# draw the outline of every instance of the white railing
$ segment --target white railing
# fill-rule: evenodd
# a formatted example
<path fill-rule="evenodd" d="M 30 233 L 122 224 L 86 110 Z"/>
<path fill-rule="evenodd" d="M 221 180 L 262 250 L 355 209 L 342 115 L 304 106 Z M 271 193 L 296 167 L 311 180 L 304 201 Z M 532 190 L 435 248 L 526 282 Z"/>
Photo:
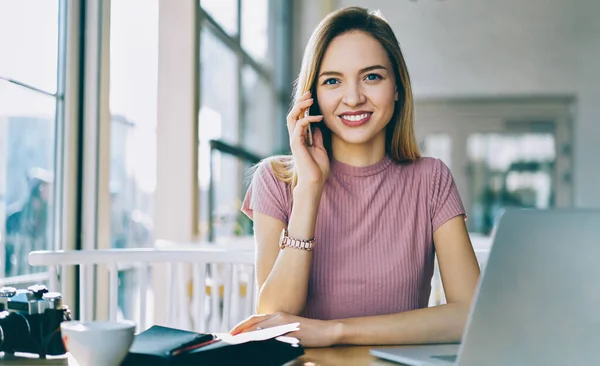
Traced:
<path fill-rule="evenodd" d="M 182 243 L 162 240 L 156 241 L 156 248 L 70 251 L 39 251 L 30 253 L 29 261 L 32 266 L 48 266 L 48 271 L 22 277 L 23 283 L 48 279 L 50 289 L 58 288 L 58 274 L 66 272 L 66 267 L 78 265 L 80 276 L 80 319 L 91 319 L 92 308 L 88 288 L 92 280 L 93 266 L 106 265 L 109 275 L 109 319 L 116 319 L 118 311 L 118 271 L 132 268 L 138 272 L 139 290 L 139 305 L 137 322 L 140 330 L 146 329 L 152 318 L 148 321 L 149 308 L 157 301 L 166 301 L 167 324 L 199 331 L 219 332 L 229 330 L 234 324 L 253 313 L 256 305 L 256 290 L 254 282 L 254 266 L 255 256 L 252 238 L 247 237 L 216 244 Z M 436 261 L 429 304 L 431 306 L 446 303 L 439 269 Z M 491 246 L 491 238 L 472 236 L 472 241 L 480 266 L 484 269 Z M 154 273 L 157 265 L 166 265 L 165 278 L 160 278 L 167 293 L 148 292 L 149 272 Z M 9 283 L 19 283 L 13 280 Z"/>
<path fill-rule="evenodd" d="M 99 265 L 106 266 L 109 274 L 109 318 L 116 321 L 118 312 L 118 272 L 124 266 L 137 268 L 139 278 L 139 309 L 137 322 L 140 330 L 147 329 L 148 304 L 152 305 L 153 301 L 148 301 L 148 271 L 159 265 L 166 265 L 167 294 L 154 294 L 154 301 L 166 301 L 168 324 L 204 332 L 217 332 L 229 330 L 236 322 L 253 313 L 255 305 L 254 262 L 254 251 L 252 246 L 246 250 L 213 245 L 197 245 L 183 249 L 157 249 L 153 248 L 63 251 L 39 251 L 30 253 L 29 261 L 32 266 L 48 266 L 50 288 L 58 288 L 58 273 L 64 273 L 67 266 L 79 266 L 80 297 L 79 301 L 80 319 L 91 320 L 90 301 L 93 297 L 87 296 L 88 279 L 92 268 Z M 189 314 L 192 320 L 191 326 L 181 319 Z M 191 300 L 187 286 L 191 283 Z"/>

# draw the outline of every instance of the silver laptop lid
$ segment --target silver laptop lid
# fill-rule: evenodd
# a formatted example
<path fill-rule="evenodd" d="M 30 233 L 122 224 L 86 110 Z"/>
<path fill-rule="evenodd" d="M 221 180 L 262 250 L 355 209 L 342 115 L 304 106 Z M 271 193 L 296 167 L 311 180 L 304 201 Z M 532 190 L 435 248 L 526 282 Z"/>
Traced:
<path fill-rule="evenodd" d="M 600 364 L 600 210 L 509 210 L 501 217 L 490 255 L 484 272 L 460 352 L 459 366 L 499 365 L 575 365 Z"/>

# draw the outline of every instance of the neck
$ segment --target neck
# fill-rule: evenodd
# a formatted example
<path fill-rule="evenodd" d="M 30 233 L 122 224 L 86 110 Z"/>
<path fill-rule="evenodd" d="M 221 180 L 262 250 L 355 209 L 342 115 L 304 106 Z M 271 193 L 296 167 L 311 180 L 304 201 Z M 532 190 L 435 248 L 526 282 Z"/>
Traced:
<path fill-rule="evenodd" d="M 333 158 L 338 161 L 352 166 L 363 167 L 372 165 L 382 160 L 386 156 L 385 141 L 385 128 L 381 133 L 371 140 L 365 143 L 359 144 L 354 144 L 343 141 L 338 137 L 332 134 L 331 143 Z"/>

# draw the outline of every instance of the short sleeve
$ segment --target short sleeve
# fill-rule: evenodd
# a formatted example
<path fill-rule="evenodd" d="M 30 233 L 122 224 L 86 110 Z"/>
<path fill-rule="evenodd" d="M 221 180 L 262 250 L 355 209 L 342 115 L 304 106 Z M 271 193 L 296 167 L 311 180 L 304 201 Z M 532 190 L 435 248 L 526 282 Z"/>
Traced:
<path fill-rule="evenodd" d="M 433 231 L 437 230 L 440 226 L 449 220 L 457 216 L 462 215 L 466 216 L 464 207 L 450 169 L 440 159 L 435 159 L 432 177 L 431 214 Z"/>
<path fill-rule="evenodd" d="M 254 212 L 258 212 L 275 218 L 285 223 L 288 223 L 288 195 L 286 194 L 287 184 L 277 179 L 272 170 L 270 160 L 264 160 L 257 165 L 252 178 L 252 180 L 249 186 L 242 204 L 241 210 L 252 220 L 254 216 Z"/>

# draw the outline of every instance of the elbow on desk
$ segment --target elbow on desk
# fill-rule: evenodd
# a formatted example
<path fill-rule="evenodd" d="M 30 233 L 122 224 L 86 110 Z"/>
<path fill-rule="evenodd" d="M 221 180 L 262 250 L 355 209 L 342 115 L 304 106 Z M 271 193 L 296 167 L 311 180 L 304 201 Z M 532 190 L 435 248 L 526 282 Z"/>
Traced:
<path fill-rule="evenodd" d="M 449 340 L 455 342 L 459 342 L 462 338 L 466 329 L 466 325 L 467 325 L 470 308 L 470 304 L 460 303 L 455 303 L 451 305 L 456 307 L 456 312 L 454 318 L 454 331 Z"/>

